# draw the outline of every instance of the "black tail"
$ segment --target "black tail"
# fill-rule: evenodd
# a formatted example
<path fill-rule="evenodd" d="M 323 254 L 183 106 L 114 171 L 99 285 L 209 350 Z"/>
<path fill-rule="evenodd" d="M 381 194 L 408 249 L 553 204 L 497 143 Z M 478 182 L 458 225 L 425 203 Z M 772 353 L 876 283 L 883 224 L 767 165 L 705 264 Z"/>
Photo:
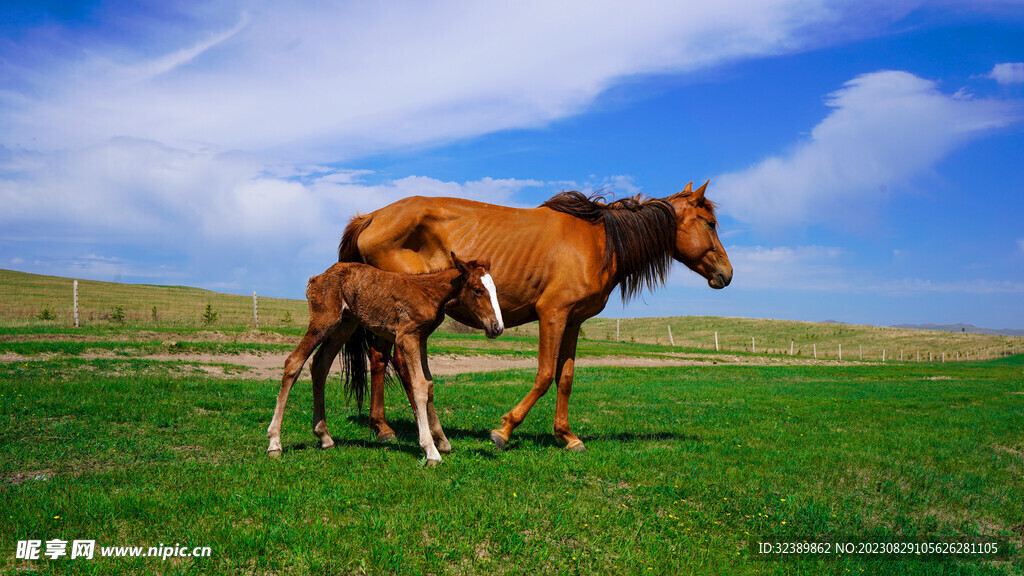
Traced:
<path fill-rule="evenodd" d="M 346 342 L 342 356 L 343 360 L 344 386 L 346 396 L 350 398 L 354 397 L 358 408 L 361 412 L 366 391 L 368 387 L 367 374 L 367 360 L 369 347 L 374 337 L 372 333 L 360 325 Z"/>

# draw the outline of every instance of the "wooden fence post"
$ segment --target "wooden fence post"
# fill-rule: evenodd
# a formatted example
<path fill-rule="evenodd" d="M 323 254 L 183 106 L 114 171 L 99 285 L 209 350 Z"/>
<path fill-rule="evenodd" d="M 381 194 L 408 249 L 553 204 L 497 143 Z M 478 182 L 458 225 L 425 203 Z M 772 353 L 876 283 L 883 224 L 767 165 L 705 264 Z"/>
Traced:
<path fill-rule="evenodd" d="M 259 327 L 258 310 L 258 305 L 257 294 L 255 290 L 253 292 L 253 315 L 255 328 L 258 330 L 260 326 Z"/>
<path fill-rule="evenodd" d="M 756 349 L 754 337 L 751 338 L 752 344 L 752 353 L 756 353 Z"/>
<path fill-rule="evenodd" d="M 674 341 L 671 329 L 671 326 L 667 326 L 668 330 L 668 335 L 671 347 L 672 346 L 674 346 Z"/>
<path fill-rule="evenodd" d="M 620 341 L 620 321 L 618 318 L 616 321 L 616 332 L 615 341 L 618 342 Z"/>
<path fill-rule="evenodd" d="M 720 350 L 719 346 L 719 342 L 718 333 L 716 330 L 715 335 L 715 348 L 716 352 Z"/>
<path fill-rule="evenodd" d="M 886 360 L 886 349 L 883 348 L 882 355 L 882 362 L 885 362 Z"/>
<path fill-rule="evenodd" d="M 842 347 L 840 342 L 838 345 L 838 359 L 841 363 L 842 359 Z"/>
<path fill-rule="evenodd" d="M 795 341 L 791 340 L 790 355 L 791 356 L 795 355 L 794 354 L 794 342 Z"/>
<path fill-rule="evenodd" d="M 73 317 L 74 327 L 77 328 L 79 327 L 79 311 L 78 288 L 78 281 L 74 279 L 73 286 Z"/>
<path fill-rule="evenodd" d="M 816 360 L 817 358 L 816 347 L 816 343 L 814 344 L 812 344 L 813 356 Z"/>

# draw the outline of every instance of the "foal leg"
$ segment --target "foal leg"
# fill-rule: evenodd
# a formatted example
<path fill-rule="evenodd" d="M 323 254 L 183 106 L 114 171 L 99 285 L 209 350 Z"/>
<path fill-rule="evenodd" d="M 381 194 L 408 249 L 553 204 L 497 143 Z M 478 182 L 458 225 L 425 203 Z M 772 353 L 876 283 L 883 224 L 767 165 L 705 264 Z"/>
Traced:
<path fill-rule="evenodd" d="M 427 408 L 429 400 L 429 393 L 432 382 L 425 377 L 421 367 L 418 345 L 411 337 L 404 337 L 401 341 L 396 343 L 403 350 L 412 378 L 410 383 L 412 391 L 413 407 L 418 431 L 419 443 L 425 454 L 427 461 L 427 466 L 433 466 L 441 463 L 441 456 L 435 445 L 429 424 L 429 418 Z"/>
<path fill-rule="evenodd" d="M 546 394 L 554 378 L 557 359 L 566 325 L 567 315 L 563 312 L 558 312 L 541 313 L 539 334 L 538 369 L 534 386 L 524 399 L 516 406 L 502 417 L 500 428 L 491 432 L 491 439 L 499 450 L 504 449 L 512 431 L 523 421 L 530 410 L 539 398 Z"/>
<path fill-rule="evenodd" d="M 327 429 L 325 411 L 325 390 L 326 382 L 332 363 L 356 327 L 354 322 L 343 324 L 330 333 L 315 353 L 310 370 L 313 384 L 313 413 L 314 434 L 321 440 L 321 448 L 326 449 L 333 447 L 334 442 Z"/>
<path fill-rule="evenodd" d="M 420 351 L 421 369 L 425 377 L 429 383 L 427 409 L 428 421 L 432 436 L 434 438 L 438 451 L 443 454 L 449 454 L 451 451 L 451 444 L 445 435 L 436 413 L 434 402 L 434 388 L 432 375 L 429 368 L 426 344 L 426 339 L 421 340 Z"/>
<path fill-rule="evenodd" d="M 284 372 L 282 379 L 282 383 L 273 417 L 267 431 L 269 441 L 268 456 L 280 456 L 282 449 L 280 441 L 280 435 L 283 418 L 287 401 L 291 388 L 300 375 L 302 367 L 313 351 L 320 343 L 324 335 L 321 331 L 308 330 L 296 349 L 285 361 Z"/>
<path fill-rule="evenodd" d="M 437 418 L 433 402 L 433 384 L 432 377 L 427 364 L 426 343 L 425 339 L 419 349 L 420 359 L 420 371 L 430 384 L 428 391 L 427 413 L 429 426 L 439 452 L 443 454 L 451 453 L 451 445 L 445 435 Z M 396 345 L 394 358 L 398 371 L 397 375 L 405 391 L 415 415 L 416 403 L 414 390 L 411 384 L 413 377 L 410 371 L 410 366 L 402 352 Z"/>

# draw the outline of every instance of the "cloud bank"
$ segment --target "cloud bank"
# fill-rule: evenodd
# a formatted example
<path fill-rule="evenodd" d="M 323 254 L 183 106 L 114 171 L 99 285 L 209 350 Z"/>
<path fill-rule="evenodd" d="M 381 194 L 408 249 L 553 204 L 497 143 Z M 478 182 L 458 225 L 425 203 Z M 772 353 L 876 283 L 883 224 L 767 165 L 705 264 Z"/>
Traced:
<path fill-rule="evenodd" d="M 716 193 L 728 215 L 765 230 L 815 222 L 857 221 L 869 217 L 890 192 L 899 191 L 915 177 L 928 170 L 957 147 L 992 130 L 1009 125 L 1019 119 L 1020 107 L 1013 102 L 973 98 L 966 93 L 944 94 L 935 82 L 901 71 L 881 71 L 856 77 L 827 98 L 826 105 L 833 110 L 812 130 L 808 139 L 798 143 L 788 153 L 768 158 L 749 168 L 716 177 Z"/>
<path fill-rule="evenodd" d="M 101 40 L 95 30 L 43 28 L 3 51 L 5 59 L 25 65 L 12 67 L 0 100 L 0 144 L 11 149 L 50 150 L 97 145 L 116 137 L 147 138 L 179 149 L 263 150 L 333 161 L 396 147 L 451 140 L 510 128 L 534 127 L 581 111 L 600 93 L 621 78 L 639 74 L 687 72 L 745 58 L 784 53 L 829 41 L 842 32 L 847 16 L 870 12 L 854 5 L 821 0 L 727 1 L 699 4 L 652 0 L 633 2 L 567 2 L 470 3 L 466 2 L 321 3 L 197 4 L 171 18 L 155 19 L 122 6 Z M 897 5 L 881 10 L 879 20 L 895 19 L 908 10 Z"/>

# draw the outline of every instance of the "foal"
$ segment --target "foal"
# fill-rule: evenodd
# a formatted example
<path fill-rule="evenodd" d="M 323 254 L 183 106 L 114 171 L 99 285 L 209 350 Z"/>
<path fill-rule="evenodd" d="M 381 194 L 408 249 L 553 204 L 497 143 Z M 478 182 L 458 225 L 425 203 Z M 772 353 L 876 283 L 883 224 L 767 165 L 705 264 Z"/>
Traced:
<path fill-rule="evenodd" d="M 426 340 L 444 319 L 446 304 L 457 303 L 469 311 L 486 330 L 488 337 L 494 338 L 501 334 L 503 326 L 488 262 L 478 260 L 463 262 L 450 253 L 455 267 L 437 272 L 413 275 L 388 272 L 360 263 L 336 263 L 321 275 L 310 278 L 306 291 L 310 312 L 308 329 L 295 351 L 287 358 L 274 416 L 267 432 L 269 440 L 268 455 L 277 457 L 281 452 L 280 433 L 285 408 L 290 390 L 306 361 L 316 348 L 329 338 L 333 345 L 344 344 L 359 325 L 395 344 L 404 356 L 409 373 L 407 392 L 415 414 L 420 444 L 426 455 L 428 466 L 442 461 L 435 439 L 445 452 L 451 450 L 433 407 L 433 382 L 427 363 Z M 333 357 L 338 353 L 335 349 L 324 364 L 314 361 L 314 432 L 325 449 L 335 445 L 325 425 L 324 384 Z"/>

